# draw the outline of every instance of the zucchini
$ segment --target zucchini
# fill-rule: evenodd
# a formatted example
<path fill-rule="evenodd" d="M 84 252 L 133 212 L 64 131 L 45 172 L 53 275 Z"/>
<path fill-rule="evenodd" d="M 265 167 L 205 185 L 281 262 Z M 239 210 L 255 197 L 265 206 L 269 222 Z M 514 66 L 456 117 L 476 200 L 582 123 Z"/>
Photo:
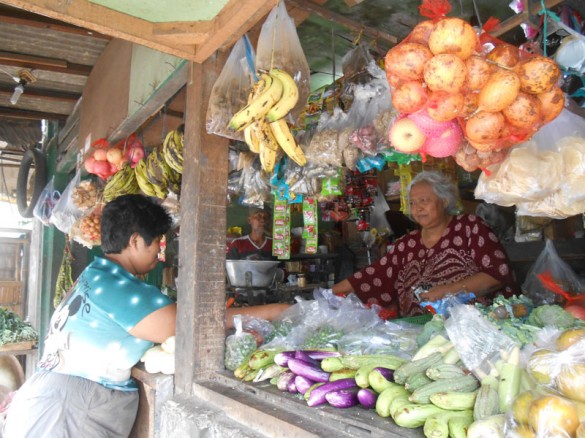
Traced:
<path fill-rule="evenodd" d="M 380 393 L 387 388 L 393 384 L 393 371 L 386 368 L 376 367 L 370 371 L 367 378 L 369 385 L 372 389 L 378 393 Z M 359 382 L 356 373 L 356 383 L 361 386 Z"/>
<path fill-rule="evenodd" d="M 397 356 L 385 354 L 377 354 L 375 355 L 346 355 L 339 358 L 343 368 L 347 368 L 358 369 L 365 365 L 371 364 L 377 366 L 387 368 L 394 370 L 406 362 L 406 360 Z"/>
<path fill-rule="evenodd" d="M 436 352 L 430 355 L 425 357 L 421 359 L 411 361 L 403 364 L 396 369 L 394 373 L 394 381 L 400 384 L 404 384 L 409 376 L 421 372 L 425 372 L 427 368 L 431 367 L 437 364 L 442 362 L 442 353 Z"/>
<path fill-rule="evenodd" d="M 519 360 L 520 352 L 519 347 L 515 346 L 509 356 L 507 360 L 502 367 L 498 388 L 499 400 L 499 408 L 500 412 L 506 412 L 511 405 L 514 399 L 519 394 L 522 369 L 519 365 Z"/>
<path fill-rule="evenodd" d="M 341 357 L 326 357 L 328 358 L 324 358 L 321 362 L 321 367 L 324 371 L 329 372 L 333 372 L 341 370 L 345 368 L 341 361 Z"/>
<path fill-rule="evenodd" d="M 466 418 L 471 422 L 473 418 L 471 409 L 466 411 L 449 411 L 431 415 L 426 420 L 424 424 L 423 431 L 426 438 L 449 438 L 449 421 L 454 418 L 461 417 Z"/>
<path fill-rule="evenodd" d="M 412 403 L 402 407 L 396 411 L 392 418 L 398 426 L 408 428 L 416 428 L 424 425 L 427 418 L 432 415 L 442 413 L 449 412 L 432 404 L 412 404 Z"/>
<path fill-rule="evenodd" d="M 499 398 L 497 390 L 489 383 L 483 383 L 479 389 L 476 398 L 474 405 L 474 420 L 482 420 L 500 413 L 499 408 Z"/>
<path fill-rule="evenodd" d="M 469 427 L 473 422 L 473 415 L 468 416 L 462 415 L 464 416 L 456 416 L 449 419 L 448 422 L 449 436 L 452 438 L 467 438 L 467 431 Z"/>
<path fill-rule="evenodd" d="M 408 377 L 404 385 L 407 390 L 412 393 L 412 392 L 420 387 L 432 382 L 432 380 L 427 376 L 425 372 L 419 372 Z"/>
<path fill-rule="evenodd" d="M 471 392 L 476 390 L 480 386 L 478 380 L 472 375 L 467 375 L 462 377 L 451 379 L 443 379 L 432 382 L 417 389 L 410 395 L 409 400 L 414 403 L 430 403 L 430 395 L 440 392 L 453 392 L 457 391 L 462 392 Z"/>
<path fill-rule="evenodd" d="M 473 410 L 478 391 L 471 392 L 439 392 L 434 394 L 429 397 L 431 402 L 432 403 L 444 409 L 455 411 Z"/>
<path fill-rule="evenodd" d="M 453 364 L 442 363 L 431 367 L 426 370 L 426 374 L 430 379 L 434 380 L 461 377 L 467 374 L 462 368 L 458 366 Z"/>
<path fill-rule="evenodd" d="M 330 373 L 329 381 L 334 381 L 347 378 L 354 378 L 356 374 L 357 370 L 352 369 L 348 368 L 346 368 L 336 371 Z"/>
<path fill-rule="evenodd" d="M 256 350 L 250 357 L 248 364 L 250 368 L 254 370 L 258 370 L 273 363 L 275 363 L 274 359 L 278 351 L 260 350 Z"/>
<path fill-rule="evenodd" d="M 393 400 L 397 398 L 403 398 L 407 400 L 409 394 L 407 390 L 401 385 L 393 383 L 391 385 L 379 394 L 377 399 L 375 408 L 378 415 L 382 417 L 390 417 L 390 406 Z"/>
<path fill-rule="evenodd" d="M 499 414 L 480 420 L 474 421 L 469 427 L 467 431 L 467 438 L 504 438 L 505 414 Z"/>
<path fill-rule="evenodd" d="M 450 350 L 454 345 L 444 336 L 439 334 L 430 339 L 428 342 L 419 348 L 412 358 L 413 361 L 417 360 L 422 359 L 432 354 L 437 352 L 444 353 Z"/>

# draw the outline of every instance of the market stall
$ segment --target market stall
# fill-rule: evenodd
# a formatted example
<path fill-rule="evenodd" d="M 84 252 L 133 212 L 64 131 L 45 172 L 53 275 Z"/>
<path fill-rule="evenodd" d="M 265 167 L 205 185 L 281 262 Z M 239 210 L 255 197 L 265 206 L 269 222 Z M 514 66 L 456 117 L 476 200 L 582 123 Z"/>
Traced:
<path fill-rule="evenodd" d="M 190 78 L 183 92 L 185 123 L 163 123 L 157 144 L 142 144 L 148 130 L 92 142 L 63 199 L 70 200 L 64 216 L 57 205 L 51 223 L 85 247 L 98 247 L 101 206 L 123 193 L 142 193 L 156 198 L 176 216 L 180 232 L 168 236 L 162 288 L 179 302 L 176 348 L 165 352 L 175 356 L 174 397 L 169 389 L 172 370 L 140 365 L 132 374 L 146 385 L 151 405 L 146 414 L 162 436 L 176 436 L 178 431 L 210 428 L 219 434 L 237 430 L 246 435 L 342 436 L 466 436 L 462 430 L 494 413 L 497 432 L 520 426 L 544 437 L 539 421 L 549 421 L 543 410 L 535 411 L 528 420 L 509 410 L 522 390 L 561 392 L 556 400 L 571 421 L 558 425 L 570 436 L 575 436 L 580 418 L 575 388 L 560 373 L 579 374 L 581 340 L 573 347 L 546 344 L 542 328 L 551 321 L 557 337 L 583 325 L 553 303 L 568 304 L 584 291 L 578 285 L 547 304 L 529 301 L 523 296 L 488 307 L 453 306 L 450 317 L 431 317 L 389 324 L 357 299 L 333 297 L 324 292 L 342 278 L 336 265 L 345 246 L 358 250 L 353 270 L 373 263 L 397 237 L 398 224 L 388 212 L 407 215 L 406 189 L 410 180 L 423 169 L 439 170 L 449 175 L 472 200 L 463 199 L 460 210 L 474 213 L 480 198 L 507 208 L 525 201 L 534 162 L 519 166 L 535 148 L 544 155 L 538 194 L 535 189 L 511 227 L 519 242 L 541 242 L 549 224 L 519 219 L 551 212 L 551 217 L 575 221 L 574 237 L 584 228 L 574 217 L 582 213 L 580 187 L 583 136 L 582 118 L 565 112 L 557 64 L 544 56 L 527 54 L 517 75 L 508 64 L 482 84 L 493 66 L 509 61 L 496 57 L 497 40 L 479 41 L 473 27 L 461 20 L 433 18 L 443 25 L 434 38 L 415 43 L 416 32 L 387 53 L 385 66 L 360 45 L 346 59 L 347 74 L 332 86 L 309 94 L 307 69 L 299 43 L 294 50 L 275 46 L 274 31 L 285 27 L 275 20 L 287 18 L 283 1 L 266 20 L 266 33 L 256 46 L 256 65 L 246 55 L 253 46 L 242 37 L 229 53 L 216 53 L 203 63 L 176 68 Z M 259 269 L 248 264 L 238 271 L 225 262 L 226 232 L 232 225 L 226 194 L 231 206 L 272 206 L 273 256 L 285 271 L 282 277 L 271 271 L 257 284 Z M 265 334 L 245 324 L 226 339 L 224 324 L 226 302 L 236 307 L 269 302 L 294 302 L 293 315 L 277 324 L 264 324 Z M 453 54 L 444 52 L 453 29 L 447 22 L 468 32 Z M 475 354 L 488 332 L 493 336 L 496 347 L 478 361 Z M 313 387 L 313 399 L 305 394 L 317 382 L 328 386 L 332 375 L 343 368 L 334 392 Z M 538 355 L 524 347 L 533 342 L 549 352 L 544 364 L 534 364 Z M 64 256 L 59 292 L 66 292 L 72 281 Z M 562 151 L 541 151 L 545 133 Z M 463 333 L 459 325 L 485 327 L 482 333 Z M 521 58 L 525 53 L 506 44 L 506 56 Z M 546 367 L 547 382 L 531 381 L 542 367 Z M 479 74 L 475 86 L 464 73 L 468 69 Z M 511 171 L 522 168 L 516 179 L 517 187 L 509 181 Z M 550 401 L 538 395 L 529 400 L 547 406 Z M 450 373 L 451 382 L 439 382 L 443 371 Z M 547 368 L 562 355 L 560 369 Z M 295 41 L 293 27 L 282 41 Z M 436 331 L 423 342 L 417 338 L 430 330 Z M 576 244 L 575 266 L 583 253 Z M 549 288 L 566 286 L 555 278 Z M 258 364 L 247 356 L 265 356 Z M 521 304 L 525 314 L 510 312 Z M 467 342 L 475 346 L 472 354 L 465 350 Z M 447 399 L 430 396 L 449 392 Z M 278 339 L 278 329 L 290 330 Z M 294 220 L 301 232 L 294 236 Z M 511 228 L 503 226 L 501 239 Z M 493 389 L 480 403 L 477 398 Z M 486 374 L 494 379 L 488 388 Z M 417 65 L 405 63 L 412 56 Z M 479 65 L 465 65 L 470 58 Z"/>

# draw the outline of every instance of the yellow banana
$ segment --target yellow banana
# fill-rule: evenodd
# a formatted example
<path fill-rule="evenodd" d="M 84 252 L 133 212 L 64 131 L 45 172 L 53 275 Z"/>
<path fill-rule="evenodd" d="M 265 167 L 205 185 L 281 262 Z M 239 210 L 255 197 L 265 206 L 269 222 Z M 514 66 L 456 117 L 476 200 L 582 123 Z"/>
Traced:
<path fill-rule="evenodd" d="M 260 145 L 264 144 L 263 145 L 268 148 L 275 151 L 279 149 L 279 145 L 270 128 L 265 120 L 260 120 L 253 123 L 252 127 L 252 131 L 257 138 Z"/>
<path fill-rule="evenodd" d="M 244 136 L 245 142 L 248 146 L 251 152 L 255 153 L 259 153 L 260 152 L 260 148 L 258 139 L 252 125 L 248 125 L 244 130 Z"/>
<path fill-rule="evenodd" d="M 267 113 L 267 118 L 269 122 L 273 122 L 284 117 L 294 108 L 298 101 L 299 97 L 299 93 L 297 85 L 294 80 L 286 71 L 278 69 L 273 69 L 269 72 L 272 77 L 281 81 L 283 85 L 282 97 L 276 103 Z"/>
<path fill-rule="evenodd" d="M 276 151 L 266 147 L 264 143 L 260 143 L 260 155 L 259 153 L 261 165 L 263 170 L 269 174 L 273 172 L 276 161 Z"/>
<path fill-rule="evenodd" d="M 261 120 L 278 100 L 282 97 L 283 85 L 279 79 L 274 78 L 267 74 L 261 75 L 265 83 L 265 88 L 259 95 L 233 116 L 229 123 L 229 127 L 237 131 L 241 130 L 255 121 Z"/>
<path fill-rule="evenodd" d="M 302 149 L 296 142 L 285 120 L 284 119 L 280 119 L 274 122 L 268 123 L 268 125 L 276 140 L 279 145 L 290 158 L 295 161 L 298 165 L 302 166 L 306 165 L 306 158 Z"/>
<path fill-rule="evenodd" d="M 146 175 L 146 164 L 144 159 L 141 159 L 136 165 L 134 169 L 136 177 L 137 182 L 140 189 L 145 195 L 155 197 L 156 193 L 152 184 L 148 179 Z"/>

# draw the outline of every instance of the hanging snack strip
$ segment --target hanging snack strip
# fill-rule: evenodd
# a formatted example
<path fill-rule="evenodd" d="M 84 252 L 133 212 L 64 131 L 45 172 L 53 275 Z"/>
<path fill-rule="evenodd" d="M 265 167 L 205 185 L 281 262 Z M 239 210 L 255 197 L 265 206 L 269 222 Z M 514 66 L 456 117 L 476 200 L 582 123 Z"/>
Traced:
<path fill-rule="evenodd" d="M 401 188 L 400 198 L 401 206 L 401 212 L 406 215 L 410 215 L 410 207 L 409 207 L 407 190 L 409 185 L 412 180 L 412 169 L 410 165 L 399 164 L 398 169 L 395 170 L 395 175 L 400 178 Z"/>
<path fill-rule="evenodd" d="M 289 260 L 291 255 L 290 234 L 290 205 L 286 199 L 280 199 L 276 196 L 274 202 L 273 227 L 273 241 L 272 254 L 280 259 Z"/>
<path fill-rule="evenodd" d="M 317 203 L 314 198 L 306 197 L 303 201 L 303 215 L 304 227 L 302 236 L 306 241 L 305 252 L 308 254 L 316 254 L 318 249 L 318 222 Z"/>

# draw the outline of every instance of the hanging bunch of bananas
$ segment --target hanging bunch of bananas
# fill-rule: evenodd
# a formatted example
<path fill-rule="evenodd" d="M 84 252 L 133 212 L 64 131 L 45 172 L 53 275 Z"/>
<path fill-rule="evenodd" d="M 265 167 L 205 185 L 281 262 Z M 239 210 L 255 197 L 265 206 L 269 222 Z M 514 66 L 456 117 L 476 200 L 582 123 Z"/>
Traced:
<path fill-rule="evenodd" d="M 181 125 L 175 130 L 169 132 L 165 138 L 162 146 L 164 159 L 170 168 L 180 175 L 183 171 L 183 152 L 184 130 L 184 125 Z"/>
<path fill-rule="evenodd" d="M 279 159 L 279 150 L 281 149 L 293 160 L 302 167 L 306 164 L 306 159 L 302 150 L 295 140 L 284 118 L 295 106 L 299 97 L 298 88 L 293 78 L 284 70 L 273 68 L 267 73 L 262 73 L 259 80 L 255 83 L 250 92 L 247 105 L 235 114 L 230 121 L 229 127 L 237 131 L 244 130 L 244 138 L 251 151 L 259 154 L 263 170 L 267 172 L 272 172 L 275 164 Z"/>
<path fill-rule="evenodd" d="M 134 168 L 138 185 L 141 191 L 148 196 L 157 197 L 163 199 L 167 197 L 169 190 L 169 183 L 172 170 L 164 159 L 163 150 L 163 146 L 161 145 L 153 149 L 151 153 L 146 158 L 139 161 Z"/>
<path fill-rule="evenodd" d="M 134 171 L 131 167 L 129 163 L 124 163 L 121 169 L 116 172 L 107 182 L 103 190 L 103 201 L 107 203 L 119 196 L 127 194 L 135 194 L 139 193 L 139 188 Z"/>

